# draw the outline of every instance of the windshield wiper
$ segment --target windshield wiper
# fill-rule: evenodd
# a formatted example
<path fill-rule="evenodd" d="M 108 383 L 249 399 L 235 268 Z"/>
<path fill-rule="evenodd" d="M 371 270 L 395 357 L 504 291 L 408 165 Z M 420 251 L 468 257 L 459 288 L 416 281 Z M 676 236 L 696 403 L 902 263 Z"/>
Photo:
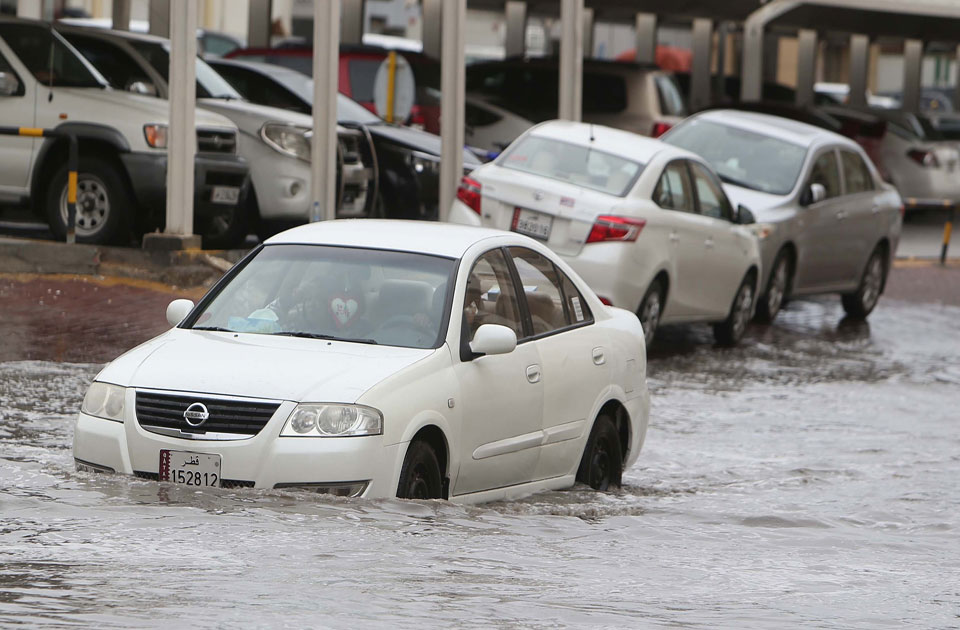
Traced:
<path fill-rule="evenodd" d="M 283 336 L 288 336 L 302 338 L 328 340 L 334 340 L 346 342 L 363 343 L 367 344 L 378 345 L 377 340 L 366 338 L 350 338 L 338 337 L 334 335 L 313 333 L 298 331 L 284 331 L 271 334 Z"/>
<path fill-rule="evenodd" d="M 731 184 L 740 187 L 760 191 L 761 189 L 742 181 L 721 173 L 718 174 L 721 180 L 725 183 Z"/>
<path fill-rule="evenodd" d="M 191 328 L 193 330 L 214 331 L 223 332 L 238 332 L 232 330 L 221 327 L 215 326 L 196 326 Z"/>

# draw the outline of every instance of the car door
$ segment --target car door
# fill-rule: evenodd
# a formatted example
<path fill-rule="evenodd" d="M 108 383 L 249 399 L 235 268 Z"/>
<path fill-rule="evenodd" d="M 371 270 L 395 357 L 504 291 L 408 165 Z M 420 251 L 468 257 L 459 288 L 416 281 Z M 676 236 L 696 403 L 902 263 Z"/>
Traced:
<path fill-rule="evenodd" d="M 699 216 L 702 222 L 702 254 L 697 287 L 701 295 L 701 313 L 710 319 L 727 317 L 745 272 L 742 236 L 734 227 L 732 206 L 722 189 L 719 179 L 702 164 L 692 161 L 690 165 Z"/>
<path fill-rule="evenodd" d="M 20 65 L 4 41 L 0 41 L 0 125 L 12 127 L 35 127 L 35 99 L 36 95 L 31 75 Z M 9 200 L 17 200 L 29 192 L 29 176 L 37 145 L 37 141 L 33 137 L 9 136 L 0 136 L 0 197 Z"/>
<path fill-rule="evenodd" d="M 851 149 L 840 149 L 840 157 L 844 186 L 843 207 L 840 213 L 839 228 L 844 245 L 838 253 L 843 255 L 838 262 L 838 272 L 842 274 L 833 279 L 835 283 L 850 286 L 858 284 L 869 255 L 878 241 L 881 228 L 881 221 L 877 219 L 883 207 L 876 201 L 876 188 L 871 172 L 860 155 Z"/>
<path fill-rule="evenodd" d="M 837 250 L 845 246 L 839 234 L 838 228 L 845 205 L 842 195 L 842 188 L 836 147 L 828 147 L 814 157 L 804 190 L 815 184 L 821 184 L 826 192 L 825 198 L 818 202 L 809 204 L 800 211 L 800 230 L 797 237 L 797 268 L 795 272 L 793 288 L 798 292 L 811 291 L 828 286 L 841 276 L 842 264 Z"/>
<path fill-rule="evenodd" d="M 686 160 L 673 160 L 665 166 L 652 195 L 653 201 L 662 211 L 648 221 L 644 229 L 647 235 L 653 240 L 668 244 L 669 259 L 670 288 L 662 319 L 695 317 L 701 310 L 701 298 L 698 294 L 698 279 L 703 256 L 704 222 L 696 213 L 696 203 L 689 171 Z"/>
<path fill-rule="evenodd" d="M 543 387 L 543 440 L 534 478 L 543 479 L 575 473 L 580 460 L 582 445 L 578 440 L 591 421 L 590 413 L 598 395 L 610 383 L 610 369 L 605 357 L 608 339 L 593 323 L 593 316 L 582 296 L 570 280 L 546 257 L 528 248 L 512 247 L 508 250 L 523 290 L 522 303 L 530 325 L 525 342 L 538 351 Z"/>
<path fill-rule="evenodd" d="M 460 387 L 460 400 L 455 403 L 461 406 L 462 420 L 460 447 L 461 464 L 453 490 L 454 495 L 477 492 L 531 481 L 534 477 L 542 436 L 543 385 L 538 349 L 531 343 L 519 343 L 513 352 L 497 355 L 473 357 L 468 345 L 476 329 L 482 324 L 498 324 L 510 327 L 523 340 L 526 329 L 522 320 L 517 288 L 504 251 L 498 248 L 484 253 L 471 267 L 463 308 L 460 359 L 454 368 Z"/>

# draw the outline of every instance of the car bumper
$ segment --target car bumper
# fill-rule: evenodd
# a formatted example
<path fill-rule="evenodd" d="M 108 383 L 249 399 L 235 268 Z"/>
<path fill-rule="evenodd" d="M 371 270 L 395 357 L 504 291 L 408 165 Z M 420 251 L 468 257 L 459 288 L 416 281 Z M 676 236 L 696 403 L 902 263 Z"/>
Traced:
<path fill-rule="evenodd" d="M 232 203 L 218 203 L 213 201 L 214 187 L 238 188 L 238 203 L 242 203 L 249 186 L 248 166 L 244 158 L 231 154 L 198 154 L 195 159 L 194 198 L 194 216 L 202 217 L 214 214 L 236 205 Z M 167 154 L 131 152 L 120 155 L 139 207 L 147 214 L 151 224 L 160 225 L 164 223 L 166 207 L 166 180 Z"/>
<path fill-rule="evenodd" d="M 331 438 L 309 437 L 279 437 L 279 432 L 295 405 L 288 402 L 282 404 L 273 417 L 257 435 L 247 439 L 226 441 L 181 439 L 147 432 L 129 417 L 122 423 L 79 414 L 75 425 L 74 456 L 78 464 L 104 472 L 115 472 L 150 479 L 157 479 L 161 449 L 220 455 L 223 486 L 228 487 L 311 489 L 360 483 L 365 484 L 360 497 L 395 497 L 400 468 L 407 443 L 385 444 L 382 436 Z"/>
<path fill-rule="evenodd" d="M 634 243 L 592 243 L 584 246 L 576 256 L 561 256 L 582 278 L 598 296 L 610 302 L 615 306 L 634 312 L 638 309 L 644 293 L 652 280 L 652 275 L 646 265 L 638 263 L 632 251 Z"/>

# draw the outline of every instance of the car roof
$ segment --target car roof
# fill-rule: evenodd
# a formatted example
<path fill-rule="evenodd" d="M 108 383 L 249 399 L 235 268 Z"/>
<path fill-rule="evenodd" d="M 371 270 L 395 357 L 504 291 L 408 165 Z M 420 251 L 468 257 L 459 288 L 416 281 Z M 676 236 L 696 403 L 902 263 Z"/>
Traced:
<path fill-rule="evenodd" d="M 446 223 L 408 220 L 338 219 L 307 224 L 285 231 L 266 240 L 264 244 L 307 244 L 341 246 L 411 252 L 455 258 L 459 258 L 478 241 L 496 237 L 510 236 L 511 233 L 493 229 Z"/>
<path fill-rule="evenodd" d="M 110 37 L 114 38 L 140 41 L 159 44 L 168 44 L 169 40 L 163 37 L 146 33 L 142 33 L 83 25 L 75 25 L 57 22 L 53 27 L 58 31 L 68 33 L 84 34 L 96 37 L 105 38 Z"/>
<path fill-rule="evenodd" d="M 696 119 L 713 121 L 764 134 L 799 146 L 808 147 L 827 141 L 845 144 L 856 144 L 845 137 L 825 129 L 797 121 L 777 116 L 760 113 L 726 109 L 704 111 L 696 115 Z"/>
<path fill-rule="evenodd" d="M 542 123 L 532 128 L 530 134 L 535 136 L 553 139 L 577 145 L 591 147 L 599 151 L 616 155 L 646 164 L 659 152 L 668 149 L 672 152 L 687 152 L 657 140 L 625 131 L 596 124 L 557 120 Z"/>

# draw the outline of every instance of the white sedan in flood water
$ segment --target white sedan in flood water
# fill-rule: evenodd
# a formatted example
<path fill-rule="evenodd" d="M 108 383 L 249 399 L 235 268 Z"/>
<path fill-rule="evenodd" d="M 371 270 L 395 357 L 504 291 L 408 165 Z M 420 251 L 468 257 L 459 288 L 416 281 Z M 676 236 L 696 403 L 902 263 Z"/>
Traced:
<path fill-rule="evenodd" d="M 579 277 L 547 248 L 524 236 L 494 230 L 417 222 L 336 221 L 299 227 L 272 238 L 233 269 L 195 306 L 185 299 L 172 302 L 166 314 L 174 328 L 106 365 L 86 394 L 76 425 L 73 453 L 79 470 L 122 473 L 194 486 L 297 488 L 347 496 L 451 499 L 472 502 L 515 497 L 583 482 L 599 490 L 620 484 L 621 472 L 636 460 L 645 438 L 649 407 L 644 336 L 634 314 L 603 305 Z"/>

